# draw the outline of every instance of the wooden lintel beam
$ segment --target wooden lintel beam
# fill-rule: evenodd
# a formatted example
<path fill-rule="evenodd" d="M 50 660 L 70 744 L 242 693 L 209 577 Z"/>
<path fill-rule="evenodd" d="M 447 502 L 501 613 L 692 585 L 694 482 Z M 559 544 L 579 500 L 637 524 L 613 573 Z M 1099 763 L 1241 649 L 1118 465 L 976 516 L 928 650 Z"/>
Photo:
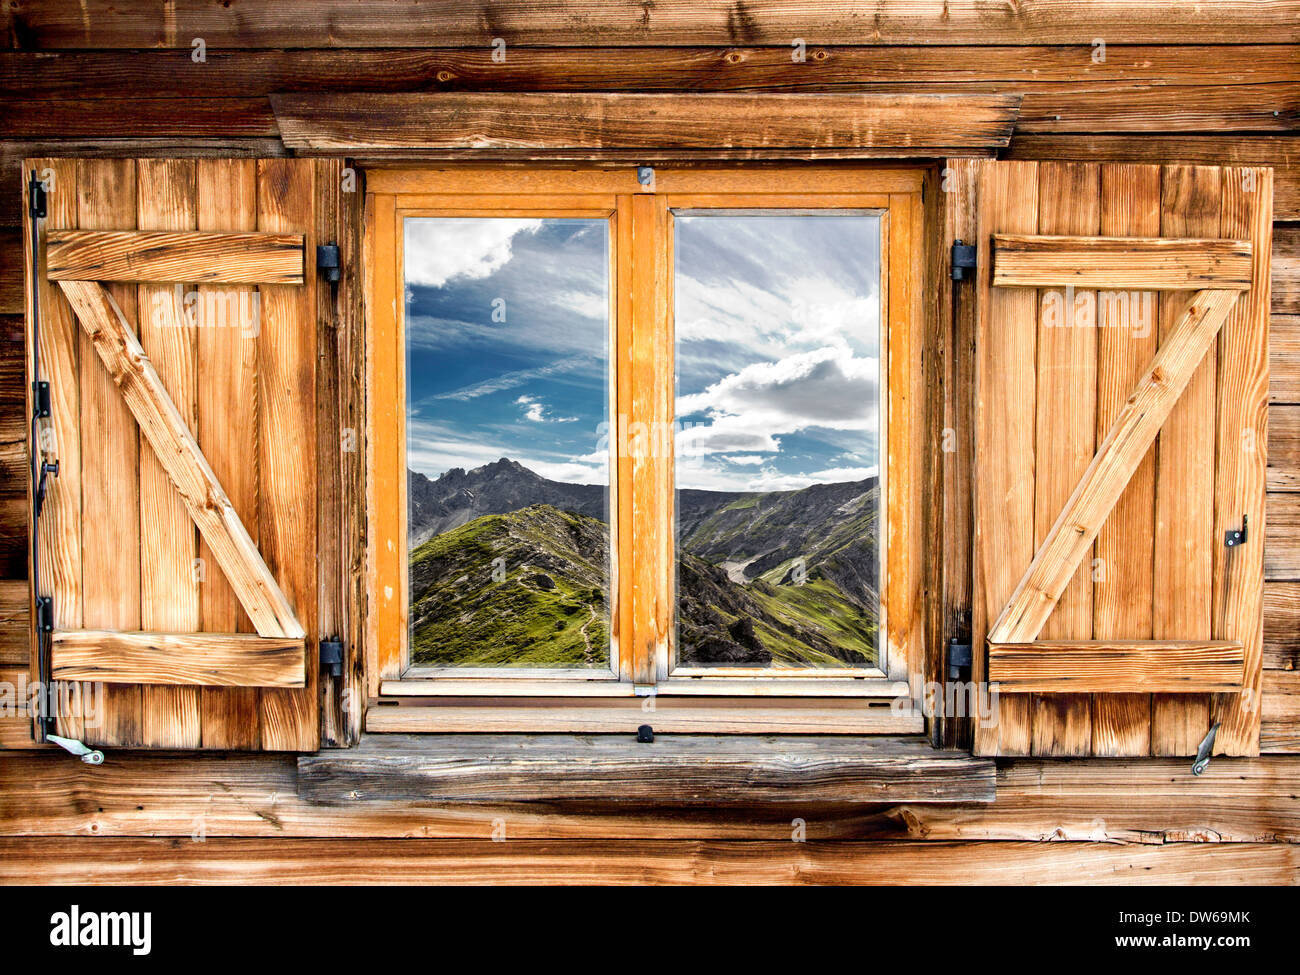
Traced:
<path fill-rule="evenodd" d="M 1247 290 L 1251 287 L 1252 269 L 1251 243 L 1247 241 L 1215 239 L 1132 238 L 994 234 L 993 239 L 993 282 L 994 286 L 1056 287 L 1069 286 L 1115 290 Z"/>
<path fill-rule="evenodd" d="M 140 684 L 222 686 L 303 687 L 305 682 L 305 642 L 303 638 L 269 638 L 248 634 L 119 632 L 94 630 L 54 632 L 51 643 L 52 674 L 55 679 Z"/>
<path fill-rule="evenodd" d="M 304 279 L 304 240 L 302 235 L 261 233 L 216 233 L 177 231 L 113 231 L 51 230 L 48 235 L 47 274 L 50 280 L 273 284 L 301 284 Z"/>
<path fill-rule="evenodd" d="M 999 684 L 1001 692 L 1125 693 L 1232 692 L 1243 687 L 1245 661 L 1242 643 L 1229 641 L 1042 641 L 1018 643 L 989 643 L 988 681 Z"/>
<path fill-rule="evenodd" d="M 99 283 L 91 281 L 59 281 L 60 286 L 145 437 L 166 472 L 260 636 L 300 638 L 306 634 L 293 609 L 247 531 L 187 425 L 176 408 L 134 332 L 110 294 Z"/>
<path fill-rule="evenodd" d="M 1024 643 L 1035 640 L 1086 552 L 1090 551 L 1098 532 L 1218 334 L 1240 292 L 1228 290 L 1207 290 L 1197 293 L 1167 337 L 1110 428 L 1095 455 L 988 635 L 991 643 Z"/>
<path fill-rule="evenodd" d="M 284 145 L 296 150 L 338 152 L 465 149 L 486 150 L 715 150 L 862 149 L 867 156 L 886 146 L 896 155 L 935 156 L 939 147 L 982 150 L 1007 146 L 1021 105 L 1021 95 L 881 93 L 727 93 L 675 94 L 490 92 L 333 93 L 274 93 L 270 97 Z"/>

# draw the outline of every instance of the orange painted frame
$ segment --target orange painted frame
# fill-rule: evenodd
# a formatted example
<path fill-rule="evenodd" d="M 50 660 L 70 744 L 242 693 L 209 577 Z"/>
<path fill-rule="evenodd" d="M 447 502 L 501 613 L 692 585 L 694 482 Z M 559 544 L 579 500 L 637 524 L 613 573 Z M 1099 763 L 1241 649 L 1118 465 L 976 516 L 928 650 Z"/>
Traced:
<path fill-rule="evenodd" d="M 917 168 L 799 166 L 779 168 L 660 169 L 646 187 L 631 169 L 377 169 L 368 174 L 366 216 L 368 316 L 368 434 L 371 611 L 368 618 L 367 660 L 371 694 L 438 695 L 628 696 L 637 693 L 761 696 L 920 696 L 923 649 L 922 570 L 923 507 L 921 474 L 926 426 L 921 365 L 925 289 L 923 171 Z M 670 207 L 700 208 L 869 209 L 882 212 L 882 268 L 883 356 L 887 362 L 886 585 L 882 586 L 888 656 L 880 678 L 736 677 L 672 679 L 667 674 L 674 613 L 673 465 L 670 434 L 673 418 Z M 624 444 L 631 424 L 644 422 L 652 432 L 649 453 L 618 449 L 613 472 L 617 516 L 610 530 L 624 543 L 610 576 L 614 607 L 611 630 L 622 680 L 614 682 L 586 678 L 485 680 L 476 676 L 404 680 L 405 593 L 393 581 L 403 578 L 405 485 L 401 476 L 405 415 L 401 397 L 375 397 L 375 390 L 403 390 L 399 214 L 412 212 L 466 215 L 610 215 L 614 290 L 614 434 Z M 661 430 L 669 439 L 653 447 Z"/>

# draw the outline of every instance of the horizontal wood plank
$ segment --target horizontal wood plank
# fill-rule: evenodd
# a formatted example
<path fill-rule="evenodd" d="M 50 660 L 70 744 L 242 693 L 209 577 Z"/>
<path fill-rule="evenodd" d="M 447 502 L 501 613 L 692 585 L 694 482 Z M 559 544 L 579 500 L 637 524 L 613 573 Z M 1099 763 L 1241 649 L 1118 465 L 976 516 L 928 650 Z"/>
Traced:
<path fill-rule="evenodd" d="M 792 147 L 894 149 L 901 155 L 932 156 L 939 146 L 989 150 L 1008 144 L 1020 103 L 1019 95 L 807 94 L 472 93 L 289 93 L 270 96 L 283 141 L 292 149 L 319 152 L 430 149 L 683 149 L 700 150 L 746 148 L 769 150 Z"/>
<path fill-rule="evenodd" d="M 513 46 L 770 45 L 789 49 L 793 37 L 814 44 L 1090 45 L 1095 36 L 1111 44 L 1277 44 L 1300 41 L 1300 6 L 1293 0 L 1227 0 L 1213 5 L 1171 4 L 1157 0 L 1115 0 L 1104 5 L 1080 4 L 1066 0 L 1030 0 L 995 6 L 976 0 L 871 5 L 868 9 L 856 0 L 829 0 L 813 5 L 754 0 L 739 8 L 690 0 L 659 0 L 650 8 L 635 0 L 612 0 L 596 5 L 580 0 L 554 0 L 543 5 L 525 0 L 444 0 L 373 7 L 346 0 L 283 0 L 270 4 L 211 3 L 206 0 L 172 0 L 161 17 L 156 0 L 85 0 L 72 6 L 28 0 L 11 0 L 0 17 L 6 35 L 22 39 L 18 46 L 39 50 L 161 48 L 189 51 L 191 38 L 203 37 L 210 49 L 420 47 L 436 38 L 440 46 L 490 48 L 495 37 Z"/>
<path fill-rule="evenodd" d="M 1263 671 L 1263 691 L 1261 705 L 1261 753 L 1300 755 L 1300 670 L 1280 671 L 1267 671 Z"/>
<path fill-rule="evenodd" d="M 210 47 L 201 63 L 167 50 L 0 51 L 0 93 L 32 99 L 95 97 L 156 97 L 160 92 L 180 91 L 197 98 L 248 98 L 276 92 L 475 90 L 529 91 L 714 90 L 793 91 L 875 86 L 949 86 L 949 90 L 987 90 L 1012 86 L 1045 113 L 1069 113 L 1093 91 L 1154 92 L 1206 87 L 1230 94 L 1240 87 L 1295 84 L 1300 76 L 1293 52 L 1278 44 L 1108 45 L 1105 61 L 1097 61 L 1078 46 L 966 45 L 882 46 L 876 44 L 827 46 L 809 42 L 804 62 L 793 60 L 789 43 L 765 48 L 732 43 L 717 46 L 625 47 L 609 57 L 592 57 L 589 50 L 577 47 L 512 47 L 505 60 L 494 59 L 491 47 L 352 48 L 332 51 L 306 48 L 238 50 Z"/>
<path fill-rule="evenodd" d="M 1245 660 L 1242 643 L 1223 641 L 1146 641 L 1047 641 L 989 644 L 988 681 L 1000 683 L 1002 692 L 1092 692 L 1096 693 L 1209 692 L 1238 690 L 1243 686 Z"/>
<path fill-rule="evenodd" d="M 995 234 L 993 238 L 993 285 L 998 286 L 1051 287 L 1072 285 L 1083 288 L 1149 290 L 1249 289 L 1252 280 L 1251 246 L 1249 241 L 1152 238 L 1091 237 Z"/>
<path fill-rule="evenodd" d="M 1264 587 L 1263 602 L 1264 632 L 1263 665 L 1265 669 L 1282 670 L 1300 670 L 1300 582 L 1267 582 Z"/>
<path fill-rule="evenodd" d="M 1275 226 L 1273 238 L 1273 256 L 1271 264 L 1271 311 L 1277 314 L 1300 314 L 1300 226 Z"/>
<path fill-rule="evenodd" d="M 438 703 L 402 703 L 370 707 L 366 713 L 366 731 L 373 733 L 453 733 L 472 732 L 589 733 L 635 734 L 640 725 L 649 723 L 657 733 L 861 735 L 866 734 L 918 734 L 924 730 L 924 717 L 919 711 L 851 702 L 846 706 L 781 707 L 764 698 L 762 703 L 734 702 L 658 699 L 652 712 L 644 711 L 640 698 L 622 702 L 601 700 L 573 702 L 562 699 L 539 699 L 530 706 L 518 706 L 480 699 L 460 704 L 461 698 Z"/>
<path fill-rule="evenodd" d="M 1268 428 L 1268 453 L 1267 490 L 1274 492 L 1300 492 L 1300 405 L 1290 404 L 1275 404 L 1269 409 Z"/>
<path fill-rule="evenodd" d="M 1269 492 L 1266 496 L 1265 525 L 1262 533 L 1264 546 L 1265 578 L 1270 581 L 1300 581 L 1300 494 L 1292 492 Z"/>
<path fill-rule="evenodd" d="M 745 804 L 767 802 L 991 802 L 995 798 L 993 761 L 955 752 L 935 751 L 923 739 L 818 737 L 657 736 L 653 742 L 639 743 L 634 736 L 520 735 L 369 735 L 355 748 L 299 757 L 299 795 L 312 802 L 349 803 L 379 800 L 434 802 L 599 801 L 615 803 Z"/>
<path fill-rule="evenodd" d="M 81 280 L 150 282 L 302 284 L 304 271 L 303 236 L 294 234 L 51 230 L 48 235 L 47 276 L 52 280 Z"/>
<path fill-rule="evenodd" d="M 969 843 L 849 842 L 818 844 L 788 841 L 729 842 L 611 841 L 574 840 L 497 842 L 482 840 L 215 839 L 177 844 L 173 839 L 77 838 L 7 838 L 0 840 L 0 883 L 179 885 L 184 884 L 522 884 L 693 884 L 1036 885 L 1294 885 L 1300 877 L 1300 850 L 1289 844 L 1220 844 L 1118 845 L 1102 843 Z"/>
<path fill-rule="evenodd" d="M 1270 318 L 1269 341 L 1270 380 L 1269 394 L 1270 404 L 1300 404 L 1300 315 L 1285 315 L 1273 314 Z"/>
<path fill-rule="evenodd" d="M 191 755 L 180 761 L 174 756 L 118 752 L 103 766 L 89 767 L 53 750 L 47 754 L 6 754 L 0 762 L 0 836 L 192 837 L 200 824 L 205 837 L 365 837 L 488 838 L 499 818 L 508 821 L 507 839 L 700 839 L 789 840 L 794 817 L 805 821 L 808 840 L 1054 840 L 1150 844 L 1300 841 L 1300 804 L 1290 799 L 1300 791 L 1300 760 L 1283 756 L 1247 760 L 1216 758 L 1200 778 L 1183 759 L 1079 760 L 1000 760 L 995 803 L 942 805 L 769 802 L 748 807 L 726 806 L 570 803 L 422 803 L 376 800 L 338 805 L 311 804 L 298 795 L 296 758 L 282 755 Z"/>
<path fill-rule="evenodd" d="M 261 636 L 301 638 L 306 633 L 198 446 L 184 419 L 179 414 L 130 325 L 108 292 L 96 282 L 62 281 L 58 283 L 70 302 L 78 319 L 171 481 L 175 484 L 190 514 Z"/>
<path fill-rule="evenodd" d="M 305 644 L 302 638 L 269 638 L 246 634 L 117 632 L 97 630 L 55 631 L 51 642 L 52 674 L 56 679 L 136 684 L 291 687 L 304 687 Z"/>

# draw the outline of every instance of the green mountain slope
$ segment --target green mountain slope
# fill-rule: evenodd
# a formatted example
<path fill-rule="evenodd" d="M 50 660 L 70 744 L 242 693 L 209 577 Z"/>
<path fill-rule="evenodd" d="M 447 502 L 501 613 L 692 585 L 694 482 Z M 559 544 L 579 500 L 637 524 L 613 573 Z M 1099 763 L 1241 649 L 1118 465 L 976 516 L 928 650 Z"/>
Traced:
<path fill-rule="evenodd" d="M 605 668 L 609 660 L 608 610 L 606 605 L 608 536 L 604 523 L 545 505 L 533 505 L 510 513 L 484 516 L 430 539 L 410 554 L 410 614 L 412 663 L 427 665 L 494 667 Z"/>

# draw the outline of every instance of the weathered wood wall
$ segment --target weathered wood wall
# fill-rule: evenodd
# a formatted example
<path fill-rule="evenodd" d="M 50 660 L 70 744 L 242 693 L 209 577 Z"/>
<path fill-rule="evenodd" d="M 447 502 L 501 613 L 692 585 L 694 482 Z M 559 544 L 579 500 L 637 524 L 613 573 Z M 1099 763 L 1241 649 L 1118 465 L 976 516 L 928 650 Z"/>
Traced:
<path fill-rule="evenodd" d="M 1000 768 L 998 801 L 990 807 L 807 812 L 809 844 L 789 844 L 791 811 L 611 813 L 597 809 L 378 809 L 362 815 L 306 807 L 294 798 L 293 763 L 277 757 L 186 760 L 116 756 L 100 770 L 33 753 L 0 757 L 0 825 L 5 879 L 17 878 L 37 856 L 65 877 L 84 877 L 86 862 L 113 862 L 114 879 L 253 876 L 308 879 L 437 877 L 822 880 L 1109 879 L 1294 881 L 1297 875 L 1295 804 L 1300 752 L 1300 288 L 1300 2 L 1192 4 L 1134 0 L 1101 4 L 1040 0 L 992 7 L 976 0 L 901 3 L 831 0 L 809 7 L 775 0 L 707 4 L 694 0 L 529 3 L 524 0 L 471 0 L 359 4 L 338 0 L 93 0 L 81 3 L 15 0 L 0 10 L 0 621 L 0 672 L 26 665 L 25 445 L 19 161 L 28 156 L 285 156 L 268 94 L 295 91 L 839 91 L 1018 92 L 1025 98 L 1007 158 L 1264 165 L 1276 170 L 1266 564 L 1263 759 L 1216 762 L 1207 778 L 1193 781 L 1182 762 L 1008 762 Z M 943 471 L 947 524 L 934 526 L 933 546 L 943 552 L 942 599 L 930 607 L 936 637 L 962 631 L 970 608 L 969 546 L 963 544 L 968 474 Z M 945 346 L 927 361 L 928 374 L 962 383 L 961 361 Z M 0 746 L 26 743 L 25 722 L 1 720 Z M 519 845 L 484 843 L 499 816 Z M 962 741 L 962 727 L 944 726 L 947 741 Z M 959 435 L 968 418 L 950 404 Z"/>

